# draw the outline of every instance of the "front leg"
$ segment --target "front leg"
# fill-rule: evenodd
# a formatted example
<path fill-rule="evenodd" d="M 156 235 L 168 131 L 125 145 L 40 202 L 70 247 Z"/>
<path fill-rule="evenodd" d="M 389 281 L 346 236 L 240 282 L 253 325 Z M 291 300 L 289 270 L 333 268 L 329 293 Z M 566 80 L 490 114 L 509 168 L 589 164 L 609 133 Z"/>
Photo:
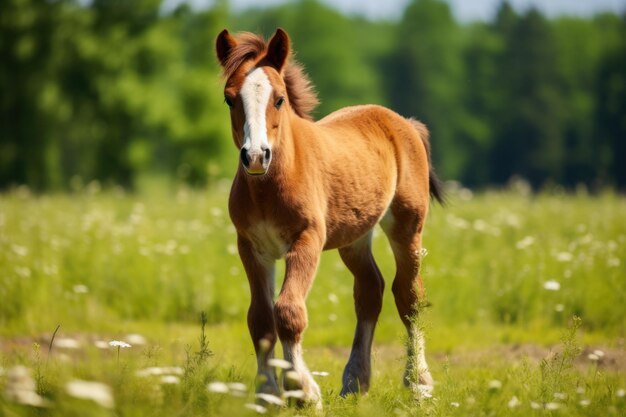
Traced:
<path fill-rule="evenodd" d="M 302 334 L 307 326 L 308 322 L 305 300 L 315 275 L 324 243 L 323 232 L 315 230 L 305 230 L 295 241 L 286 256 L 286 269 L 284 283 L 274 309 L 277 330 L 282 344 L 285 359 L 292 363 L 295 372 L 297 376 L 295 381 L 285 380 L 286 389 L 293 389 L 288 383 L 293 382 L 296 388 L 301 388 L 304 393 L 304 402 L 312 403 L 316 408 L 321 409 L 321 393 L 319 387 L 313 378 L 302 357 Z"/>
<path fill-rule="evenodd" d="M 238 251 L 248 278 L 251 294 L 251 301 L 247 318 L 248 327 L 254 346 L 257 359 L 257 392 L 269 393 L 275 395 L 279 394 L 275 371 L 268 364 L 268 359 L 273 358 L 276 339 L 276 332 L 273 311 L 274 283 L 274 261 L 260 255 L 253 247 L 249 240 L 238 234 Z"/>

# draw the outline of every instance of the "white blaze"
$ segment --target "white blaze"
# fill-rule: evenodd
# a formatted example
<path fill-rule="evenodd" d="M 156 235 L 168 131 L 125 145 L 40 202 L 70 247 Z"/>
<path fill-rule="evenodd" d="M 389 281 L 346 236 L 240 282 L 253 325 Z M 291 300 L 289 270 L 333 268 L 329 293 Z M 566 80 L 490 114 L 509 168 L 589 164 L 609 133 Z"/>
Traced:
<path fill-rule="evenodd" d="M 244 140 L 243 147 L 250 152 L 262 152 L 262 146 L 270 148 L 267 137 L 266 118 L 266 111 L 272 90 L 271 84 L 266 74 L 262 68 L 257 68 L 250 72 L 247 76 L 243 83 L 240 93 L 243 101 L 245 115 L 246 119 L 244 125 Z"/>

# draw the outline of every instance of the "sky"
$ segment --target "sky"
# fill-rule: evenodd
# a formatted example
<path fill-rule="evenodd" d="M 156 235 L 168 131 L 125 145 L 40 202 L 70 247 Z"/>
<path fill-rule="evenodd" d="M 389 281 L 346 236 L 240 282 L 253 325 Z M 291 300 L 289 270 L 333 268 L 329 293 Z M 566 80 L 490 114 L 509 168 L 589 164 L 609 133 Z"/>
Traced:
<path fill-rule="evenodd" d="M 522 11 L 534 5 L 548 16 L 570 15 L 581 16 L 589 16 L 602 11 L 611 11 L 622 14 L 626 10 L 626 0 L 508 0 L 517 10 Z M 321 0 L 327 4 L 336 8 L 347 14 L 363 15 L 371 19 L 395 19 L 400 17 L 404 9 L 410 0 Z M 493 17 L 501 0 L 447 0 L 452 6 L 453 13 L 460 21 L 488 20 Z M 261 7 L 285 3 L 287 0 L 230 0 L 232 7 L 237 11 L 252 7 Z M 172 9 L 178 4 L 185 1 L 199 8 L 205 7 L 212 4 L 213 0 L 165 0 L 165 9 Z"/>

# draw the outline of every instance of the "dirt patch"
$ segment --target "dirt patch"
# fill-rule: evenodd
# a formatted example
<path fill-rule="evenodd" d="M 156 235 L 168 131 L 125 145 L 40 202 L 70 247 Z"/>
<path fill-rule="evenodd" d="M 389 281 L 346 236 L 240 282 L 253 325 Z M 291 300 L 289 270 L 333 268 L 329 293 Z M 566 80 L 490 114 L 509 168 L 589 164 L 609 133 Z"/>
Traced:
<path fill-rule="evenodd" d="M 490 362 L 520 363 L 527 361 L 538 364 L 541 360 L 548 360 L 560 352 L 561 346 L 544 346 L 533 344 L 499 344 L 486 348 L 471 350 L 458 350 L 446 352 L 427 350 L 427 355 L 432 361 L 445 362 L 458 367 L 471 367 Z M 577 368 L 586 369 L 593 367 L 607 371 L 620 372 L 626 372 L 626 342 L 622 338 L 612 347 L 600 345 L 583 347 L 574 362 Z M 86 348 L 93 348 L 108 338 L 92 334 L 75 334 L 70 336 L 65 335 L 56 339 L 53 351 L 61 351 L 71 357 L 80 357 Z M 32 352 L 33 343 L 39 344 L 42 356 L 46 357 L 52 333 L 35 336 L 4 337 L 0 338 L 0 352 L 9 353 L 21 353 Z M 405 351 L 403 347 L 398 345 L 385 345 L 375 344 L 373 348 L 373 357 L 380 362 L 403 362 L 405 357 Z M 307 355 L 329 353 L 333 356 L 348 359 L 350 352 L 350 347 L 307 347 Z M 100 348 L 109 350 L 106 344 Z M 76 342 L 76 346 L 71 346 L 72 341 Z"/>
<path fill-rule="evenodd" d="M 497 345 L 486 349 L 464 352 L 456 352 L 448 354 L 435 351 L 432 355 L 436 360 L 447 360 L 452 364 L 459 366 L 472 365 L 493 361 L 512 363 L 519 363 L 526 361 L 537 363 L 543 360 L 549 360 L 561 352 L 561 346 L 548 347 L 531 344 L 516 344 L 512 345 Z M 604 346 L 585 346 L 574 360 L 575 367 L 582 368 L 596 367 L 603 369 L 618 372 L 626 371 L 626 352 L 623 348 L 612 348 Z"/>
<path fill-rule="evenodd" d="M 508 363 L 512 364 L 526 362 L 535 363 L 552 358 L 561 351 L 561 346 L 543 346 L 532 344 L 500 344 L 485 348 L 474 350 L 445 352 L 427 351 L 427 356 L 438 362 L 445 362 L 458 367 L 471 367 L 490 362 Z M 626 348 L 623 341 L 619 341 L 617 347 L 599 346 L 584 346 L 574 361 L 575 366 L 580 369 L 587 369 L 591 367 L 596 367 L 607 371 L 626 372 Z M 374 345 L 373 354 L 376 359 L 382 362 L 395 361 L 402 361 L 406 353 L 401 346 L 393 345 Z M 334 347 L 332 348 L 311 348 L 306 350 L 312 352 L 326 350 L 339 357 L 348 358 L 351 349 Z"/>

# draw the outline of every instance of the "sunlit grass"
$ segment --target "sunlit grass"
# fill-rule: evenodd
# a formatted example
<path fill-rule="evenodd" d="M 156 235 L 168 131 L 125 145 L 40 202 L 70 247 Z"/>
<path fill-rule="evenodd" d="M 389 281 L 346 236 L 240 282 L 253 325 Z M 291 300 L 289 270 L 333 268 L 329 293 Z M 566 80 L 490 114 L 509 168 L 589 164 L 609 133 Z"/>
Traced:
<path fill-rule="evenodd" d="M 249 293 L 226 208 L 227 185 L 204 192 L 182 189 L 171 195 L 152 193 L 132 196 L 116 190 L 102 192 L 94 184 L 73 195 L 33 195 L 24 188 L 0 196 L 0 386 L 0 411 L 27 415 L 43 404 L 50 415 L 251 415 L 257 412 L 244 405 L 253 402 L 254 358 L 245 322 Z M 353 334 L 352 278 L 335 252 L 325 253 L 308 303 L 310 326 L 305 335 L 305 356 L 312 370 L 330 373 L 319 378 L 328 415 L 529 415 L 556 412 L 566 415 L 620 415 L 626 405 L 623 357 L 611 357 L 623 350 L 626 310 L 626 199 L 609 192 L 597 196 L 552 194 L 529 195 L 516 189 L 475 195 L 463 190 L 452 192 L 449 207 L 432 207 L 423 243 L 428 250 L 422 269 L 431 307 L 426 311 L 427 354 L 437 384 L 433 400 L 417 402 L 401 386 L 404 333 L 389 290 L 395 267 L 383 233 L 375 233 L 375 256 L 388 284 L 375 341 L 372 391 L 366 398 L 339 400 L 340 378 Z M 42 404 L 20 405 L 8 393 L 14 365 L 27 366 Z M 72 381 L 101 383 L 110 389 L 114 404 L 109 407 L 71 394 Z M 237 396 L 208 392 L 208 382 L 244 383 L 248 393 Z M 198 316 L 204 310 L 208 320 L 204 348 L 200 348 Z M 587 349 L 581 354 L 571 353 L 564 363 L 553 354 L 571 345 Z M 580 330 L 561 340 L 574 315 L 582 318 Z M 107 344 L 116 339 L 133 345 L 120 351 Z M 587 358 L 605 348 L 609 357 Z M 184 369 L 171 374 L 145 369 Z M 289 408 L 279 413 L 292 416 L 303 412 Z M 53 331 L 62 325 L 48 354 Z"/>

